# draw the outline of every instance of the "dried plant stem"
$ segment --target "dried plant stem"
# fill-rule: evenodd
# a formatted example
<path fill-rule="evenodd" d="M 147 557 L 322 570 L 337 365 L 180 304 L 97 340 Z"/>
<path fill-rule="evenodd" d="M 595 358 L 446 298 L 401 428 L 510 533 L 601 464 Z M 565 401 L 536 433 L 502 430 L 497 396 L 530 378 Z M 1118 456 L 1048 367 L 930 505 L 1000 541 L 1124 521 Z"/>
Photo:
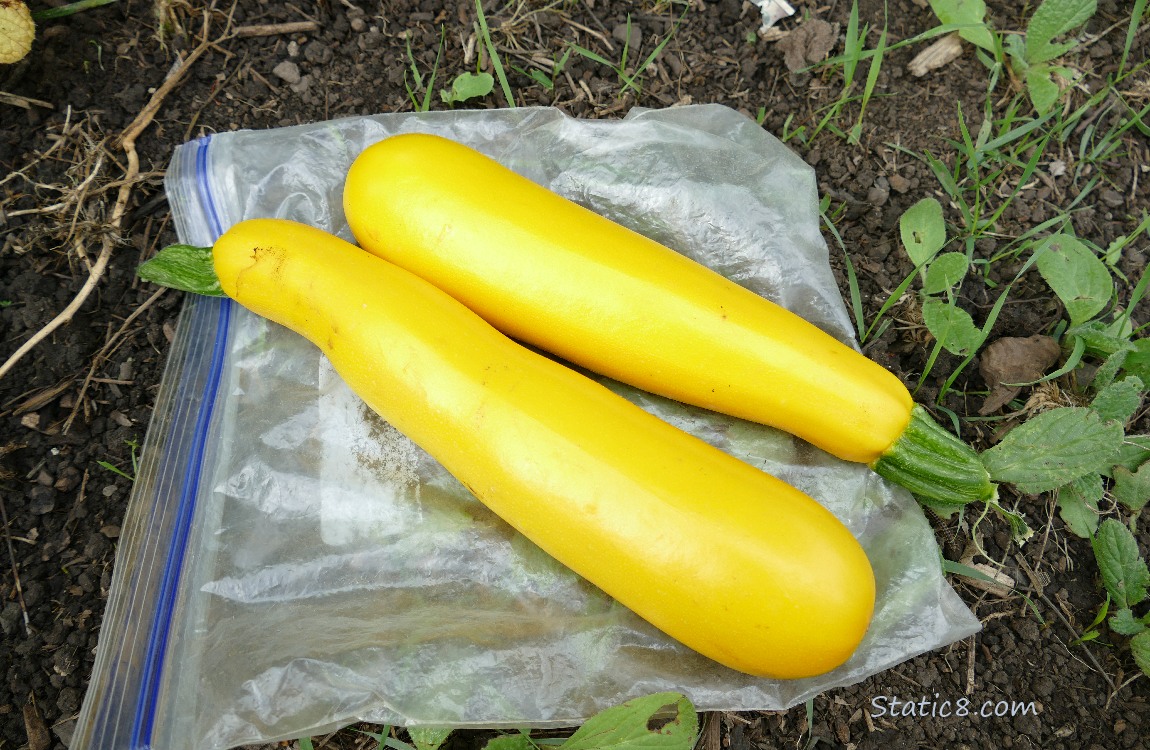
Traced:
<path fill-rule="evenodd" d="M 143 303 L 136 308 L 123 322 L 119 328 L 107 341 L 99 353 L 94 357 L 71 412 L 63 425 L 62 432 L 66 434 L 69 430 L 82 405 L 89 386 L 95 379 L 95 371 L 106 359 L 120 342 L 121 337 L 133 321 L 165 293 L 170 290 L 165 287 L 160 287 Z"/>
<path fill-rule="evenodd" d="M 23 344 L 0 367 L 0 379 L 9 372 L 19 360 L 60 327 L 69 322 L 88 298 L 102 277 L 110 260 L 132 191 L 139 178 L 139 161 L 134 142 L 151 123 L 167 95 L 182 81 L 187 71 L 213 43 L 208 36 L 210 10 L 205 10 L 202 40 L 155 92 L 145 106 L 118 139 L 118 143 L 128 159 L 124 178 L 121 182 L 110 220 L 111 229 L 102 240 L 100 252 L 94 264 L 90 266 L 88 278 L 75 297 L 58 315 Z"/>
<path fill-rule="evenodd" d="M 7 513 L 2 493 L 0 496 L 0 521 L 4 528 L 4 534 L 13 574 L 17 599 L 22 615 L 26 634 L 31 636 L 30 619 L 24 600 L 17 562 L 13 546 Z"/>

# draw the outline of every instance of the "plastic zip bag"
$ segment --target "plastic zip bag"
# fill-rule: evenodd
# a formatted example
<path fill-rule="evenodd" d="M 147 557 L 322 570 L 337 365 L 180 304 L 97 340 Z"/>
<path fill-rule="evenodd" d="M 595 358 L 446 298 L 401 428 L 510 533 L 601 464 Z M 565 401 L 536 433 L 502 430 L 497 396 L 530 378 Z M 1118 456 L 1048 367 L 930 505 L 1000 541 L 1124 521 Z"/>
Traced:
<path fill-rule="evenodd" d="M 546 555 L 491 514 L 431 458 L 362 405 L 310 343 L 226 301 L 190 297 L 182 314 L 125 523 L 95 668 L 72 746 L 76 750 L 130 747 L 219 748 L 325 732 L 358 720 L 408 726 L 568 726 L 632 696 L 662 690 L 682 690 L 703 710 L 781 710 L 835 686 L 843 686 L 976 632 L 980 624 L 943 579 L 933 534 L 915 500 L 861 466 L 840 461 L 779 431 L 669 401 L 608 380 L 603 382 L 654 414 L 809 493 L 838 516 L 862 542 L 874 566 L 879 595 L 871 628 L 854 657 L 829 675 L 794 681 L 764 680 L 725 669 L 667 638 Z M 475 147 L 537 182 L 698 260 L 853 344 L 849 319 L 827 263 L 812 169 L 748 118 L 716 104 L 655 111 L 635 110 L 623 121 L 577 121 L 548 108 L 381 115 L 259 132 L 243 131 L 212 136 L 177 148 L 166 184 L 181 241 L 204 246 L 241 219 L 274 216 L 302 221 L 351 238 L 341 211 L 342 177 L 361 149 L 393 133 L 435 132 Z"/>

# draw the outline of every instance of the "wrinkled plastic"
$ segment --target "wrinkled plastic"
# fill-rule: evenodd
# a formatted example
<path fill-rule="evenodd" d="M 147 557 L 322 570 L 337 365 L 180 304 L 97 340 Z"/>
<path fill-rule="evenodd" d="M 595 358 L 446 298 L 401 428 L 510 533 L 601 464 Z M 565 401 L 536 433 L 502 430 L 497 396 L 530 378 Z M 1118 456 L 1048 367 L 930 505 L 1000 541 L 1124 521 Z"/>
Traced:
<path fill-rule="evenodd" d="M 943 578 L 933 533 L 914 499 L 859 465 L 846 463 L 778 431 L 662 399 L 616 383 L 608 385 L 662 418 L 807 492 L 837 515 L 862 542 L 874 566 L 879 593 L 873 624 L 858 651 L 844 666 L 824 676 L 790 682 L 754 678 L 726 669 L 673 642 L 544 554 L 484 508 L 430 457 L 364 407 L 307 341 L 226 301 L 194 299 L 180 330 L 204 355 L 169 369 L 145 452 L 194 456 L 195 461 L 146 463 L 128 516 L 141 519 L 187 516 L 183 533 L 155 532 L 142 520 L 126 524 L 96 668 L 72 748 L 132 746 L 126 738 L 167 748 L 219 748 L 317 733 L 359 720 L 406 725 L 477 726 L 570 725 L 633 696 L 661 690 L 682 690 L 702 709 L 782 709 L 972 634 L 980 625 Z M 180 147 L 168 174 L 168 189 L 181 241 L 202 245 L 242 218 L 277 216 L 303 221 L 351 238 L 341 211 L 342 176 L 361 149 L 393 133 L 427 130 L 467 143 L 547 187 L 704 263 L 853 344 L 850 323 L 826 259 L 813 172 L 801 159 L 750 120 L 725 107 L 708 105 L 632 113 L 623 121 L 577 121 L 551 109 L 379 115 L 262 132 L 229 132 Z M 166 511 L 175 484 L 185 488 L 180 513 Z M 177 559 L 175 583 L 156 580 Z M 182 466 L 183 477 L 155 476 Z M 214 350 L 215 375 L 203 368 Z M 191 372 L 194 385 L 176 389 Z"/>

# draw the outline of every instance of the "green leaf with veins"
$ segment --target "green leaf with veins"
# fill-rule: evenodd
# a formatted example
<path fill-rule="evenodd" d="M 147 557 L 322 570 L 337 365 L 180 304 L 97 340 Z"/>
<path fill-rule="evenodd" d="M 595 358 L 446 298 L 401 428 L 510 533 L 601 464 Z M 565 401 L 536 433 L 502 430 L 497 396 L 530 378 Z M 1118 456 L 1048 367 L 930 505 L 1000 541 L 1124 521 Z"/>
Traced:
<path fill-rule="evenodd" d="M 1090 539 L 1098 528 L 1099 520 L 1098 505 L 1104 495 L 1102 476 L 1097 473 L 1091 473 L 1077 479 L 1057 489 L 1057 502 L 1060 516 L 1070 531 L 1081 538 Z"/>
<path fill-rule="evenodd" d="M 587 720 L 562 746 L 563 750 L 691 750 L 696 738 L 698 726 L 697 716 L 691 702 L 679 693 L 663 692 L 634 699 L 615 707 L 607 709 Z"/>
<path fill-rule="evenodd" d="M 969 314 L 956 306 L 947 303 L 937 298 L 929 297 L 923 301 L 922 310 L 924 324 L 940 345 L 952 354 L 963 356 L 975 349 L 984 341 L 983 333 L 974 323 Z"/>
<path fill-rule="evenodd" d="M 1104 420 L 1094 411 L 1085 407 L 1060 407 L 1041 413 L 1010 431 L 1000 443 L 984 452 L 981 457 L 993 481 L 1013 483 L 1023 492 L 1034 494 L 1056 489 L 1088 474 L 1109 470 L 1122 444 L 1124 434 L 1121 424 Z"/>
<path fill-rule="evenodd" d="M 1033 13 L 1027 27 L 1025 45 L 1025 59 L 1031 65 L 1055 59 L 1076 47 L 1078 42 L 1071 41 L 1060 44 L 1053 44 L 1054 39 L 1067 33 L 1082 25 L 1093 16 L 1096 10 L 1096 0 L 1045 0 Z"/>
<path fill-rule="evenodd" d="M 905 211 L 900 218 L 900 234 L 905 249 L 916 268 L 923 268 L 938 252 L 946 243 L 946 228 L 941 205 L 935 198 L 924 198 Z"/>
<path fill-rule="evenodd" d="M 1093 548 L 1103 582 L 1112 599 L 1119 608 L 1131 608 L 1142 602 L 1147 596 L 1147 587 L 1150 583 L 1150 573 L 1144 560 L 1140 557 L 1136 540 L 1128 528 L 1117 519 L 1109 518 L 1102 522 L 1092 542 Z"/>
<path fill-rule="evenodd" d="M 1072 325 L 1078 325 L 1091 319 L 1106 307 L 1114 293 L 1113 279 L 1105 265 L 1092 251 L 1076 238 L 1070 235 L 1059 233 L 1046 238 L 1035 251 L 1037 269 L 1065 306 Z"/>
<path fill-rule="evenodd" d="M 1113 616 L 1109 620 L 1110 629 L 1117 633 L 1123 635 L 1135 635 L 1147 629 L 1146 624 L 1141 620 L 1135 617 L 1130 608 L 1122 608 Z"/>

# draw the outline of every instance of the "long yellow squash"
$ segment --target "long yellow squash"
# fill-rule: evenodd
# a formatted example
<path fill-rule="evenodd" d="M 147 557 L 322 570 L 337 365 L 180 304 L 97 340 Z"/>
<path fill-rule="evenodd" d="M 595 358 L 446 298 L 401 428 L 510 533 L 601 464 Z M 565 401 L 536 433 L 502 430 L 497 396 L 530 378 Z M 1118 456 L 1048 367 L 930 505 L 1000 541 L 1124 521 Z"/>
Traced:
<path fill-rule="evenodd" d="M 663 422 L 590 379 L 510 340 L 453 298 L 414 275 L 319 230 L 283 220 L 254 220 L 235 225 L 216 242 L 207 261 L 176 264 L 185 276 L 190 265 L 212 263 L 222 292 L 253 311 L 291 328 L 318 345 L 351 388 L 375 411 L 435 457 L 488 507 L 546 551 L 674 639 L 727 666 L 754 675 L 796 679 L 829 671 L 850 657 L 866 631 L 874 606 L 875 586 L 869 561 L 855 538 L 832 514 L 800 491 Z M 157 271 L 156 260 L 140 275 L 169 285 L 203 291 Z"/>
<path fill-rule="evenodd" d="M 893 374 L 803 319 L 676 252 L 553 193 L 470 148 L 436 135 L 406 134 L 385 139 L 361 152 L 348 173 L 343 199 L 346 216 L 359 245 L 444 289 L 507 334 L 599 373 L 681 401 L 783 429 L 847 460 L 861 462 L 933 500 L 958 503 L 993 497 L 994 489 L 973 451 L 937 426 Z"/>

